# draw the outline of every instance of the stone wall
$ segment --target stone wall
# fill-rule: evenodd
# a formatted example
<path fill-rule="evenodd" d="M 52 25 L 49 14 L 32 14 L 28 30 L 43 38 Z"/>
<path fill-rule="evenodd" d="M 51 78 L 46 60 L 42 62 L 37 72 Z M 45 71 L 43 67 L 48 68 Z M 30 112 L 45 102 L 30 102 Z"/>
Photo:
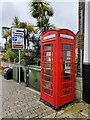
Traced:
<path fill-rule="evenodd" d="M 83 84 L 82 77 L 76 77 L 75 80 L 75 98 L 80 101 L 82 101 L 83 88 Z"/>
<path fill-rule="evenodd" d="M 19 65 L 14 63 L 8 62 L 1 62 L 1 65 L 0 66 L 5 67 L 10 67 L 17 66 Z M 21 64 L 21 66 L 22 66 L 22 65 Z"/>
<path fill-rule="evenodd" d="M 10 67 L 14 66 L 14 63 L 5 62 L 1 62 L 1 66 L 4 67 Z"/>

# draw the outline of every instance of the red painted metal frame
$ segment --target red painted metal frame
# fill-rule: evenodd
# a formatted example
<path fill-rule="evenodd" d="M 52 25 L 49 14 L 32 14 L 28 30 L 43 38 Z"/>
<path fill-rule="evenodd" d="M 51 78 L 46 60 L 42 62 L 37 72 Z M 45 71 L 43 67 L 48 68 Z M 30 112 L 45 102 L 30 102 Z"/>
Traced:
<path fill-rule="evenodd" d="M 75 38 L 76 40 L 76 35 L 71 31 L 67 29 L 59 29 L 57 30 L 50 30 L 44 33 L 43 33 L 42 37 L 41 48 L 41 69 L 40 92 L 41 93 L 40 97 L 44 100 L 52 105 L 56 108 L 60 107 L 61 106 L 74 100 L 74 82 L 75 70 L 74 72 L 75 64 L 75 52 L 76 42 Z M 44 51 L 44 47 L 45 45 L 49 45 L 49 44 L 53 45 L 52 48 L 53 55 L 52 58 L 53 56 L 53 61 L 49 63 L 52 63 L 52 74 L 51 79 L 52 77 L 52 83 L 51 83 L 47 81 L 46 82 L 52 85 L 52 88 L 46 88 L 48 89 L 47 92 L 50 89 L 52 91 L 52 95 L 50 95 L 44 92 L 43 89 L 44 85 L 42 84 L 46 81 L 43 78 L 43 77 L 45 74 L 43 73 L 44 69 L 44 64 L 45 64 L 48 62 L 44 62 L 44 59 L 42 59 L 46 56 L 43 56 Z M 70 51 L 72 54 L 71 58 L 71 62 L 68 63 L 71 64 L 71 69 L 70 67 L 71 72 L 70 76 L 70 80 L 68 79 L 66 80 L 65 76 L 63 74 L 64 69 L 63 66 L 64 62 L 63 61 L 64 58 L 63 53 L 63 45 L 66 44 L 72 45 L 72 49 Z M 60 37 L 60 34 L 64 34 L 66 35 L 73 36 L 74 39 L 73 40 L 71 39 Z M 55 36 L 50 38 L 44 39 L 47 35 L 48 36 L 52 35 L 52 34 L 56 35 Z M 71 93 L 66 95 L 61 95 L 66 91 L 66 93 L 70 93 L 69 92 Z M 64 87 L 67 87 L 68 85 L 69 87 L 64 90 Z M 50 77 L 47 75 L 46 75 L 46 76 Z"/>

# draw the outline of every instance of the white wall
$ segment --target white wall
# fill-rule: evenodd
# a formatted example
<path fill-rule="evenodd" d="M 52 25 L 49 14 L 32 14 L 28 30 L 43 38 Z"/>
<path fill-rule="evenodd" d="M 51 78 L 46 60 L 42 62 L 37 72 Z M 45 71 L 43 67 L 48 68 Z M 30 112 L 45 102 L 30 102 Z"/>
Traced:
<path fill-rule="evenodd" d="M 88 4 L 88 63 L 90 63 L 90 1 Z"/>
<path fill-rule="evenodd" d="M 90 32 L 89 34 L 90 30 L 89 32 L 90 25 L 89 20 L 90 22 L 89 17 L 90 17 L 89 13 L 90 15 L 88 4 L 89 6 L 88 2 L 85 2 L 85 31 L 84 44 L 84 61 L 82 62 L 86 63 L 90 63 L 90 54 L 89 56 L 90 50 L 90 41 L 89 43 L 90 36 Z"/>

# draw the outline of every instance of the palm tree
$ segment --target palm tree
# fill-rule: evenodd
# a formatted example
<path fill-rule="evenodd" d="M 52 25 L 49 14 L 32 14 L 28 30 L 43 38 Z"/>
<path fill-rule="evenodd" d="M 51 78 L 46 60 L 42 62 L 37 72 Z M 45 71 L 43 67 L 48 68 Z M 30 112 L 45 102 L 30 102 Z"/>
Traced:
<path fill-rule="evenodd" d="M 34 27 L 34 26 L 35 25 L 29 24 L 28 23 L 26 27 L 29 33 L 34 32 L 36 31 Z"/>
<path fill-rule="evenodd" d="M 7 44 L 9 40 L 11 37 L 11 29 L 9 29 L 5 31 L 4 38 L 6 39 L 5 48 L 6 49 Z"/>
<path fill-rule="evenodd" d="M 19 24 L 19 28 L 26 28 L 29 34 L 33 32 L 36 32 L 36 30 L 34 26 L 35 25 L 33 25 L 29 23 L 24 22 L 20 22 Z"/>
<path fill-rule="evenodd" d="M 15 16 L 13 19 L 13 23 L 14 27 L 18 28 L 19 26 L 19 22 L 20 24 L 19 18 Z"/>
<path fill-rule="evenodd" d="M 6 35 L 7 33 L 9 38 L 11 35 L 11 29 L 10 29 L 6 31 Z"/>
<path fill-rule="evenodd" d="M 20 22 L 19 24 L 19 28 L 26 28 L 27 27 L 27 23 L 25 22 Z"/>
<path fill-rule="evenodd" d="M 8 36 L 10 39 L 11 35 L 11 29 L 7 30 L 5 32 L 4 38 L 6 39 L 6 43 L 7 45 Z"/>
<path fill-rule="evenodd" d="M 7 45 L 7 41 L 8 35 L 9 34 L 5 33 L 4 38 L 6 39 L 6 43 Z"/>
<path fill-rule="evenodd" d="M 36 19 L 37 19 L 37 27 L 40 29 L 41 33 L 47 30 L 47 27 L 49 30 L 50 27 L 46 25 L 50 25 L 49 22 L 50 17 L 54 16 L 53 15 L 53 10 L 51 6 L 46 2 L 41 0 L 38 2 L 37 2 L 34 0 L 31 1 L 33 2 L 29 3 L 30 9 L 31 7 L 30 11 L 32 16 Z M 46 21 L 47 19 L 47 23 Z"/>

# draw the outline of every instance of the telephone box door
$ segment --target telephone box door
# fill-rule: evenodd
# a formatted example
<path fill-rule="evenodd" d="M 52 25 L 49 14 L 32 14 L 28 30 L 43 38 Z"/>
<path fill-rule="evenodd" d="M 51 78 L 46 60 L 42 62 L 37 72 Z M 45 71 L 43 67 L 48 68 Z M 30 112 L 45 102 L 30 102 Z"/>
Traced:
<path fill-rule="evenodd" d="M 75 57 L 74 59 L 75 53 L 75 48 L 73 42 L 68 43 L 70 42 L 64 42 L 60 45 L 63 45 L 61 46 L 62 50 L 62 60 L 61 75 L 61 88 L 60 92 L 61 90 L 61 95 L 63 99 L 62 104 L 66 102 L 69 102 L 69 99 L 71 102 L 71 98 L 73 101 L 74 97 L 74 69 L 75 59 L 74 61 Z"/>
<path fill-rule="evenodd" d="M 42 43 L 42 47 L 41 49 L 42 53 L 41 56 L 41 67 L 42 65 L 41 74 L 41 98 L 42 98 L 48 102 L 52 104 L 54 104 L 54 101 L 53 96 L 54 98 L 53 93 L 53 86 L 54 88 L 53 83 L 53 70 L 54 70 L 53 66 L 53 62 L 54 58 L 53 60 L 54 53 L 53 52 L 54 46 L 54 42 L 49 42 L 47 43 Z"/>

